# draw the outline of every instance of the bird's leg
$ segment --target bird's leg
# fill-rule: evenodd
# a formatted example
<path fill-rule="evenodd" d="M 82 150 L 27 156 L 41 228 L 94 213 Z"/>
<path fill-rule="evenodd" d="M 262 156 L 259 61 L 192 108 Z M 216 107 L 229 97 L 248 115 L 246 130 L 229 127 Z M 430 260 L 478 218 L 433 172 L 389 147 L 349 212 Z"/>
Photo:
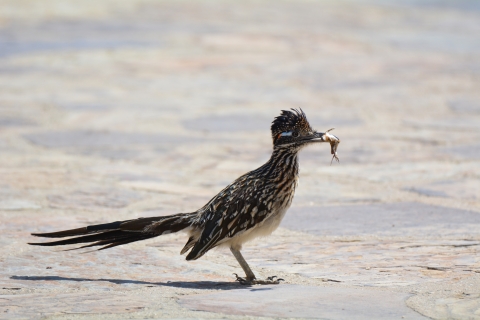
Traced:
<path fill-rule="evenodd" d="M 244 271 L 246 275 L 246 280 L 249 281 L 256 279 L 256 278 L 245 259 L 243 257 L 240 251 L 231 247 L 230 249 L 232 253 L 235 257 L 240 265 Z M 238 275 L 237 278 L 238 280 Z"/>
<path fill-rule="evenodd" d="M 230 246 L 231 251 L 244 271 L 246 276 L 245 278 L 240 277 L 236 274 L 237 279 L 236 280 L 245 285 L 260 284 L 279 284 L 284 279 L 280 279 L 275 276 L 270 277 L 265 280 L 261 280 L 257 279 L 246 261 L 243 257 L 240 251 Z M 274 279 L 277 278 L 277 280 Z"/>

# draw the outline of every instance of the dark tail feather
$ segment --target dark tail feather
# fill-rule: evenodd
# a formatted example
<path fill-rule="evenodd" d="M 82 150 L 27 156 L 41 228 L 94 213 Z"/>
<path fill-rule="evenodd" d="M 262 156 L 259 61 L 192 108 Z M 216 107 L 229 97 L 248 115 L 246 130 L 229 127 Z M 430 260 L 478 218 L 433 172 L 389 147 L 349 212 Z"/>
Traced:
<path fill-rule="evenodd" d="M 29 243 L 30 245 L 49 246 L 54 246 L 76 244 L 87 243 L 87 245 L 82 246 L 77 249 L 95 246 L 104 246 L 98 250 L 101 250 L 137 241 L 152 238 L 164 234 L 178 232 L 190 226 L 195 213 L 183 213 L 170 216 L 143 218 L 136 219 L 89 226 L 81 228 L 49 233 L 31 233 L 35 236 L 51 238 L 58 238 L 71 237 L 71 238 L 62 240 L 40 243 Z"/>

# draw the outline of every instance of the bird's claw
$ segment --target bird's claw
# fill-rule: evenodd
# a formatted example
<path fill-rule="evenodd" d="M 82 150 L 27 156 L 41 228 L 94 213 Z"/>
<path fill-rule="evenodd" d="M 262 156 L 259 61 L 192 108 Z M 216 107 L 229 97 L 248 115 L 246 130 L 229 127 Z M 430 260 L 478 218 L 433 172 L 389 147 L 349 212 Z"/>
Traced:
<path fill-rule="evenodd" d="M 236 277 L 236 281 L 237 281 L 242 285 L 253 285 L 258 284 L 262 285 L 275 284 L 280 284 L 280 281 L 285 281 L 285 280 L 276 276 L 272 276 L 265 279 L 266 280 L 256 279 L 250 279 L 239 277 L 237 273 L 233 273 Z M 274 279 L 277 278 L 276 280 Z"/>
<path fill-rule="evenodd" d="M 238 281 L 238 282 L 243 285 L 247 285 L 250 283 L 248 283 L 249 281 L 245 278 L 239 277 L 238 274 L 234 273 L 232 273 L 236 276 L 236 280 L 234 281 Z"/>
<path fill-rule="evenodd" d="M 277 282 L 282 281 L 286 281 L 282 278 L 278 278 L 277 276 L 270 276 L 272 277 L 268 277 L 267 280 L 271 281 L 275 281 Z M 277 280 L 274 279 L 277 278 Z"/>

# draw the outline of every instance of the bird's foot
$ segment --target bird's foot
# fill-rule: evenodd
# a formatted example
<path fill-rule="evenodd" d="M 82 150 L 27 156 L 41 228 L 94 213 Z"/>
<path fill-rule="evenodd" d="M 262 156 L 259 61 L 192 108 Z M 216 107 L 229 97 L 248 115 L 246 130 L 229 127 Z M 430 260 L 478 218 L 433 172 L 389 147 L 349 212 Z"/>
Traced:
<path fill-rule="evenodd" d="M 276 276 L 272 276 L 265 279 L 255 279 L 257 278 L 251 279 L 239 277 L 235 272 L 234 274 L 236 277 L 236 281 L 243 285 L 257 285 L 255 284 L 261 285 L 280 284 L 280 281 L 285 281 L 285 280 Z"/>

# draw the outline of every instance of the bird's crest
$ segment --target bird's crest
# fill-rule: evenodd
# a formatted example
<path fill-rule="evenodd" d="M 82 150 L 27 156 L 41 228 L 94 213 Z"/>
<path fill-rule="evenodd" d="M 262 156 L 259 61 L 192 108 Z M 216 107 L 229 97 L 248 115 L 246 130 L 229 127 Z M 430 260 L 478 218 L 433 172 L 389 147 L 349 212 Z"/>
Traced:
<path fill-rule="evenodd" d="M 276 140 L 283 135 L 291 135 L 295 132 L 302 131 L 302 132 L 309 131 L 313 131 L 307 119 L 305 114 L 301 108 L 300 110 L 294 109 L 290 109 L 293 111 L 286 110 L 282 110 L 281 115 L 276 117 L 272 123 L 271 128 L 273 143 L 275 144 Z"/>

